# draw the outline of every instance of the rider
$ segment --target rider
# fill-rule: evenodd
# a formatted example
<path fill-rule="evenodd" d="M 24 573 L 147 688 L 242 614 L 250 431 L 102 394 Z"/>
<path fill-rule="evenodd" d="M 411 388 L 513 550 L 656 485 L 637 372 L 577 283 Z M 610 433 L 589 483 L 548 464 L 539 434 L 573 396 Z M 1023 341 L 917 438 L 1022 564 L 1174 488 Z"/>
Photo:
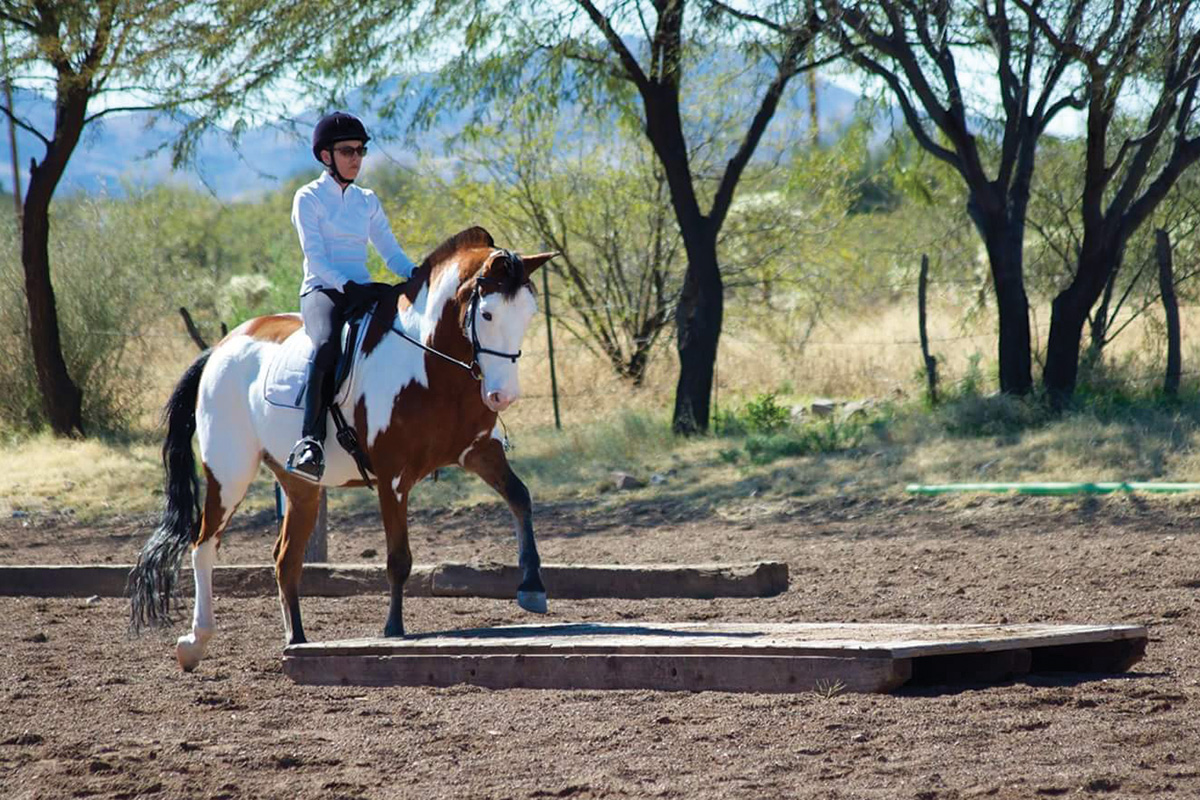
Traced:
<path fill-rule="evenodd" d="M 287 460 L 287 469 L 315 482 L 323 475 L 327 411 L 325 385 L 338 360 L 342 327 L 349 307 L 367 299 L 371 279 L 366 264 L 368 239 L 391 271 L 405 281 L 416 267 L 396 241 L 378 198 L 373 192 L 354 185 L 367 151 L 368 135 L 361 120 L 345 112 L 335 112 L 320 118 L 312 134 L 312 152 L 326 169 L 318 179 L 301 187 L 295 194 L 291 219 L 297 230 L 304 255 L 304 276 L 300 291 L 300 307 L 304 328 L 314 347 L 305 390 L 302 436 Z"/>

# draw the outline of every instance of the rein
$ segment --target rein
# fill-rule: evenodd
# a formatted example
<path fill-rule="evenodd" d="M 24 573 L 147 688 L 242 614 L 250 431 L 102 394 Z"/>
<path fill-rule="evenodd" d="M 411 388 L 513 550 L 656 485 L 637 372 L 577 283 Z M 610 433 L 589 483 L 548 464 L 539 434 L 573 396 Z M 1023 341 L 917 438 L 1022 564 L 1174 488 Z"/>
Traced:
<path fill-rule="evenodd" d="M 469 312 L 470 336 L 473 350 L 472 361 L 468 364 L 429 346 L 409 335 L 393 323 L 390 330 L 422 350 L 438 357 L 467 371 L 477 381 L 482 381 L 482 371 L 479 361 L 480 354 L 487 354 L 509 359 L 515 364 L 522 354 L 520 350 L 514 354 L 494 350 L 483 347 L 478 337 L 477 326 L 478 307 L 481 301 L 480 285 L 494 283 L 491 279 L 477 278 L 470 301 Z M 499 251 L 509 257 L 515 264 L 520 259 L 509 251 Z"/>

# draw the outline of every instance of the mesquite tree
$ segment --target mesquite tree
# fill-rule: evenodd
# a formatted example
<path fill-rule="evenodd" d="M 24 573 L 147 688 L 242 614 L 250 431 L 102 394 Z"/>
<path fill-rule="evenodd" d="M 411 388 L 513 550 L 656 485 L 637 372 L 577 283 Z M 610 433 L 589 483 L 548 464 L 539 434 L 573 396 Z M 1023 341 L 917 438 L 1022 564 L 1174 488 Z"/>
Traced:
<path fill-rule="evenodd" d="M 4 106 L 3 111 L 44 145 L 44 154 L 31 160 L 22 218 L 22 253 L 31 343 L 46 422 L 59 435 L 83 435 L 82 390 L 70 376 L 63 354 L 48 251 L 51 199 L 86 128 L 109 114 L 131 111 L 179 112 L 180 132 L 173 145 L 176 163 L 186 160 L 201 130 L 239 106 L 287 66 L 321 43 L 337 17 L 275 2 L 231 3 L 220 0 L 0 0 L 0 18 L 9 44 L 9 74 L 16 85 L 53 97 L 54 117 L 51 128 L 41 129 L 18 109 Z M 129 141 L 126 152 L 131 160 L 150 149 L 143 143 Z"/>
<path fill-rule="evenodd" d="M 673 419 L 673 430 L 686 435 L 708 429 L 713 372 L 724 311 L 723 282 L 717 242 L 740 182 L 792 78 L 810 67 L 809 53 L 818 31 L 814 0 L 771 0 L 751 15 L 714 0 L 577 0 L 547 5 L 536 0 L 453 1 L 429 5 L 413 3 L 400 15 L 394 2 L 359 3 L 336 61 L 325 68 L 361 75 L 364 64 L 374 64 L 380 81 L 401 64 L 427 64 L 431 57 L 444 59 L 447 40 L 460 50 L 439 70 L 439 87 L 424 91 L 420 119 L 462 110 L 468 100 L 502 120 L 512 97 L 535 95 L 548 114 L 561 102 L 575 102 L 600 116 L 613 118 L 642 130 L 661 166 L 687 260 L 676 316 L 676 344 L 680 365 Z M 744 84 L 706 109 L 695 108 L 689 90 L 700 68 L 720 65 L 719 50 L 738 47 L 747 64 Z M 726 124 L 714 149 L 723 152 L 724 163 L 715 176 L 700 175 L 691 160 L 698 143 L 689 134 L 689 119 L 704 111 L 739 125 Z"/>
<path fill-rule="evenodd" d="M 871 0 L 867 2 L 823 0 L 828 30 L 855 65 L 884 81 L 920 147 L 955 169 L 968 188 L 967 210 L 985 245 L 998 306 L 998 343 L 1000 390 L 1023 395 L 1033 388 L 1029 308 L 1023 273 L 1023 243 L 1039 139 L 1058 115 L 1068 108 L 1082 106 L 1075 76 L 1068 72 L 1073 57 L 1052 47 L 1043 28 L 1033 23 L 1004 0 L 965 0 L 928 3 L 921 0 Z M 994 72 L 997 81 L 987 89 L 970 87 L 968 72 L 979 71 L 981 62 Z M 1068 18 L 1067 26 L 1080 24 L 1077 18 Z"/>
<path fill-rule="evenodd" d="M 1183 174 L 1200 156 L 1200 121 L 1197 117 L 1196 93 L 1200 85 L 1200 20 L 1193 0 L 1143 0 L 1134 4 L 1076 0 L 1064 9 L 1018 0 L 1015 2 L 1057 52 L 1068 56 L 1085 78 L 1082 94 L 1086 102 L 1086 142 L 1079 212 L 1082 231 L 1073 279 L 1054 299 L 1043 381 L 1052 403 L 1058 408 L 1068 403 L 1076 387 L 1083 327 L 1122 263 L 1131 237 L 1154 213 Z"/>

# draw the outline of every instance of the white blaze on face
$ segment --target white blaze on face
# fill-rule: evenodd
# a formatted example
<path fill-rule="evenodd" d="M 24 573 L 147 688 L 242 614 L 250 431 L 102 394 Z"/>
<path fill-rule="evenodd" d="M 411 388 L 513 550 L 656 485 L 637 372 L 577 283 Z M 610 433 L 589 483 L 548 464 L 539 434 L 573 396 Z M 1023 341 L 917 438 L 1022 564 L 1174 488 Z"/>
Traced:
<path fill-rule="evenodd" d="M 510 299 L 499 292 L 482 296 L 475 314 L 475 325 L 480 346 L 486 349 L 515 355 L 520 351 L 523 338 L 537 308 L 533 292 L 526 286 Z M 482 372 L 481 391 L 484 403 L 492 410 L 498 412 L 506 410 L 520 395 L 518 365 L 509 358 L 488 354 L 480 354 L 478 358 Z"/>

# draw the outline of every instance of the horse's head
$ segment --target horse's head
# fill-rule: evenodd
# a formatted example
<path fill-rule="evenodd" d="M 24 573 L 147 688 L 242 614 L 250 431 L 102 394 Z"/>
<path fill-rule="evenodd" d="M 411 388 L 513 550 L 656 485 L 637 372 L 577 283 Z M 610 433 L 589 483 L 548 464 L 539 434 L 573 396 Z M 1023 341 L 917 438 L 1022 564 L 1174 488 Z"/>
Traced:
<path fill-rule="evenodd" d="M 489 252 L 472 278 L 463 283 L 459 293 L 463 329 L 472 345 L 483 403 L 494 412 L 504 411 L 519 397 L 520 391 L 517 362 L 523 338 L 536 311 L 535 291 L 529 276 L 557 253 L 544 253 L 522 257 L 506 250 L 494 249 Z"/>

